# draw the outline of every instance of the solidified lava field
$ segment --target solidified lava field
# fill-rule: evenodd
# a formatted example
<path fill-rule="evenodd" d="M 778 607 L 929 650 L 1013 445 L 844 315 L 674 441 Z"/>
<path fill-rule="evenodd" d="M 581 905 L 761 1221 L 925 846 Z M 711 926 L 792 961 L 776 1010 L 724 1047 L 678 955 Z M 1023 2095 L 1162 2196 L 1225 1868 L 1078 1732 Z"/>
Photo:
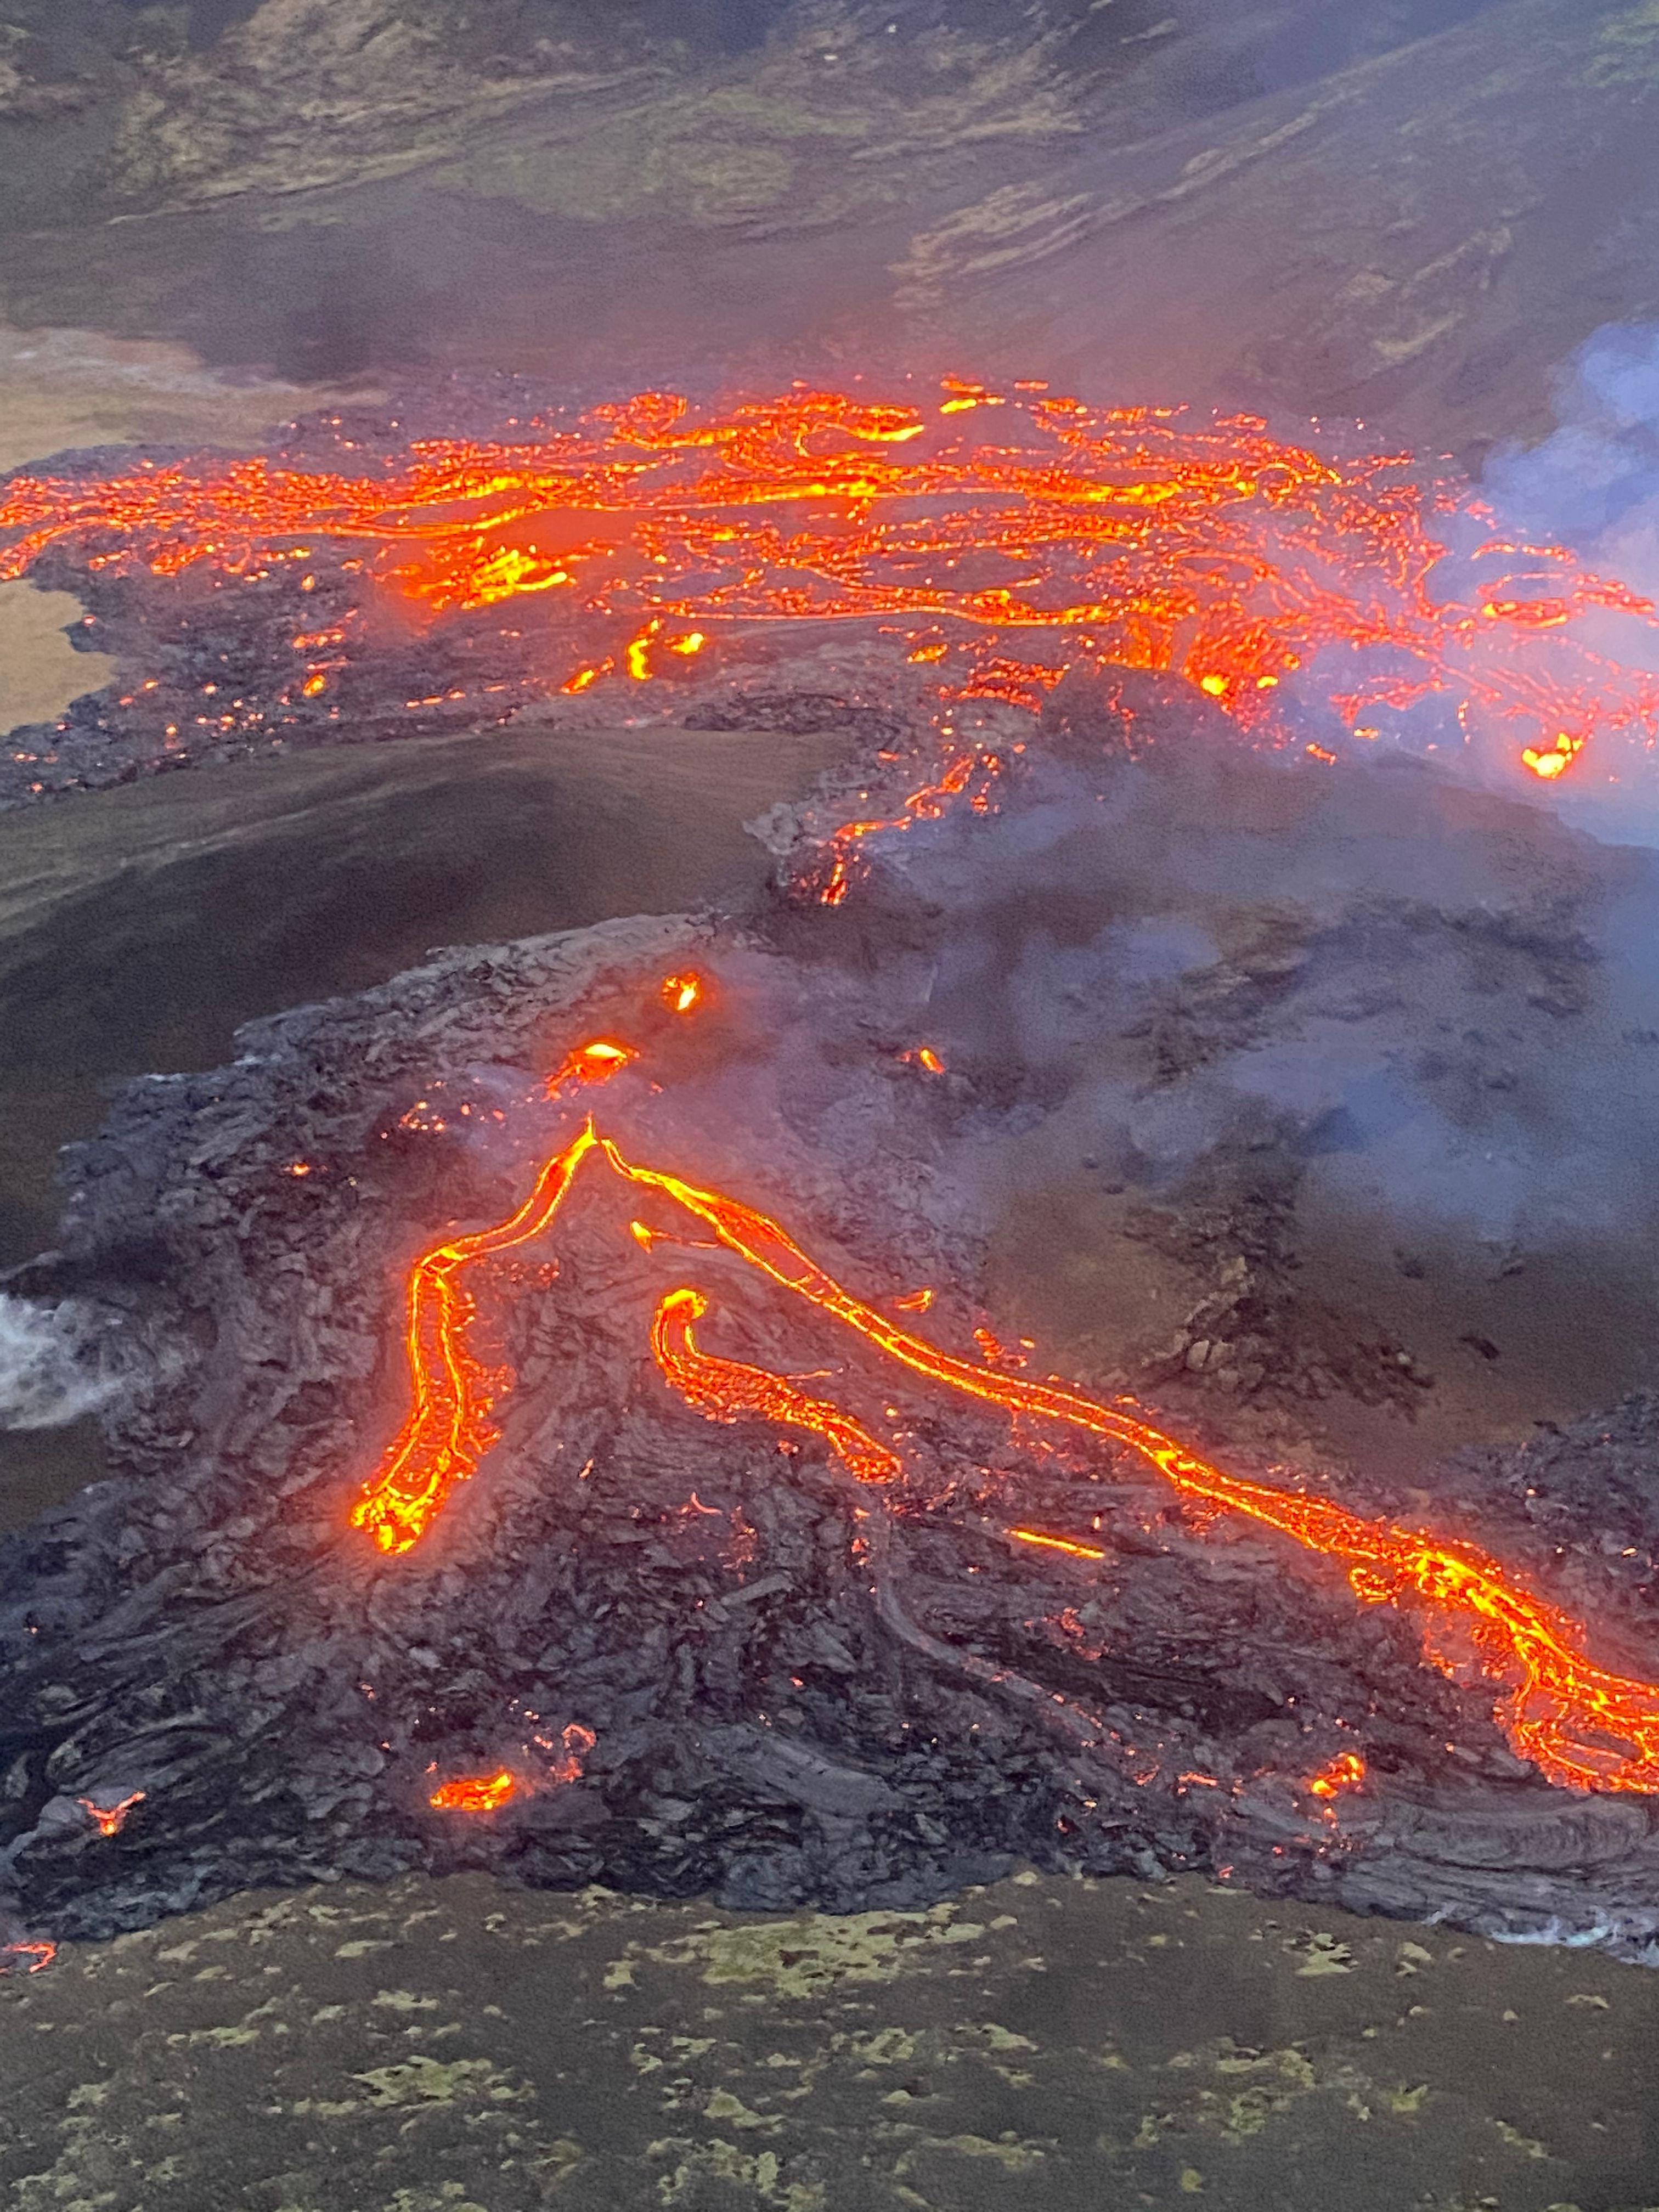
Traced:
<path fill-rule="evenodd" d="M 1205 690 L 1175 676 L 1080 669 L 1035 704 L 889 705 L 842 780 L 764 824 L 779 872 L 752 907 L 447 952 L 381 988 L 252 1026 L 227 1068 L 131 1085 L 100 1138 L 71 1152 L 63 1240 L 10 1287 L 91 1316 L 137 1377 L 109 1416 L 116 1474 L 0 1551 L 0 1895 L 33 1940 L 106 1934 L 255 1883 L 474 1866 L 554 1887 L 592 1882 L 762 1906 L 909 1904 L 1012 1867 L 1205 1870 L 1255 1888 L 1516 1933 L 1593 1934 L 1644 1957 L 1659 1934 L 1659 1688 L 1652 1672 L 1659 1400 L 1462 1456 L 1411 1486 L 1378 1465 L 1276 1450 L 1274 1416 L 1340 1392 L 1407 1429 L 1428 1379 L 1410 1343 L 1362 1313 L 1322 1310 L 1299 1279 L 1305 1222 L 1337 1206 L 1382 1241 L 1502 1231 L 1542 1272 L 1585 1249 L 1635 1277 L 1656 1234 L 1650 1110 L 1656 867 L 1423 763 L 1253 749 Z M 1204 1295 L 1120 1370 L 1061 1376 L 992 1299 L 993 1254 L 1059 1189 L 1118 1222 L 1121 1250 L 1179 1244 Z M 781 691 L 750 720 L 811 711 Z"/>

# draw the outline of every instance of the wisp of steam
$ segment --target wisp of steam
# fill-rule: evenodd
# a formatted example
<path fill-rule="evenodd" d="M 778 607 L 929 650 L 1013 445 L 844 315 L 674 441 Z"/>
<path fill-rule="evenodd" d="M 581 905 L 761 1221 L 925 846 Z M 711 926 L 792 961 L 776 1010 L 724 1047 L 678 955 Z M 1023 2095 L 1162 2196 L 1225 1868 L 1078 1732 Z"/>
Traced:
<path fill-rule="evenodd" d="M 52 1304 L 0 1293 L 0 1430 L 34 1430 L 60 1426 L 109 1407 L 134 1381 L 137 1367 L 118 1331 L 118 1317 L 82 1300 L 67 1299 Z"/>

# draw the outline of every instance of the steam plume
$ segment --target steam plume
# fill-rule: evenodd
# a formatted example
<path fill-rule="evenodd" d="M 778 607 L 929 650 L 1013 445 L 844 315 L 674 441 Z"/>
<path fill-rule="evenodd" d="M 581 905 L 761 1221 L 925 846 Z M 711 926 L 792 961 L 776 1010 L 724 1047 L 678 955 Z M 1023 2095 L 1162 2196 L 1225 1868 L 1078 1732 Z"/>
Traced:
<path fill-rule="evenodd" d="M 49 1305 L 0 1293 L 0 1429 L 32 1430 L 60 1426 L 105 1407 L 127 1391 L 134 1377 L 134 1363 L 111 1317 L 82 1300 L 67 1299 Z"/>

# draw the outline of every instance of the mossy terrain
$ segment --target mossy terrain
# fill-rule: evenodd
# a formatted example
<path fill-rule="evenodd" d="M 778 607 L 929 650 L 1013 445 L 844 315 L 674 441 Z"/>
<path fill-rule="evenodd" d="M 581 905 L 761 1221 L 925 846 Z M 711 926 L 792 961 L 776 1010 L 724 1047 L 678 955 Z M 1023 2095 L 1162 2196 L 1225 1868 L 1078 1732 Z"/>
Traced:
<path fill-rule="evenodd" d="M 1202 2204 L 1449 2212 L 1625 2212 L 1659 2202 L 1659 2165 L 1644 2120 L 1659 1980 L 1565 1950 L 1510 1950 L 1434 1931 L 1270 1906 L 1191 1881 L 1161 1887 L 1045 1881 L 1029 1875 L 925 1911 L 761 1921 L 611 1895 L 530 1896 L 473 1878 L 260 1896 L 61 1958 L 40 1976 L 0 1981 L 0 2055 L 9 2091 L 0 2127 L 0 2176 L 21 2212 L 256 2207 L 262 2212 L 447 2212 L 684 2207 L 701 2212 L 978 2212 Z"/>

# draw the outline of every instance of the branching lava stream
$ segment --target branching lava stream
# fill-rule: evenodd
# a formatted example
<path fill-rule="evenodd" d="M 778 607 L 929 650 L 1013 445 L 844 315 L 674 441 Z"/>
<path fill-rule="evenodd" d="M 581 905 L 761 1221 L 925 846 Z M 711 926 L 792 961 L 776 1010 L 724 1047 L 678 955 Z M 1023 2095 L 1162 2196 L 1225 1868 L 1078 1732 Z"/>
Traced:
<path fill-rule="evenodd" d="M 1617 1675 L 1587 1656 L 1582 1627 L 1474 1546 L 1356 1515 L 1322 1496 L 1275 1488 L 1219 1469 L 1128 1411 L 1059 1383 L 1031 1381 L 950 1355 L 846 1290 L 805 1253 L 777 1221 L 735 1199 L 630 1160 L 589 1121 L 543 1168 L 527 1200 L 502 1224 L 440 1245 L 416 1260 L 409 1279 L 407 1337 L 413 1406 L 401 1431 L 351 1516 L 386 1553 L 406 1552 L 428 1528 L 455 1481 L 471 1474 L 497 1435 L 491 1415 L 502 1383 L 466 1347 L 473 1307 L 459 1279 L 465 1267 L 542 1236 L 552 1224 L 584 1163 L 597 1156 L 625 1181 L 648 1188 L 693 1218 L 738 1258 L 927 1382 L 1030 1419 L 1061 1424 L 1140 1455 L 1183 1494 L 1231 1510 L 1346 1566 L 1356 1597 L 1427 1612 L 1426 1655 L 1455 1679 L 1458 1662 L 1441 1649 L 1432 1624 L 1458 1622 L 1470 1638 L 1484 1673 L 1502 1687 L 1495 1716 L 1513 1747 L 1554 1784 L 1593 1790 L 1659 1792 L 1659 1685 Z M 651 1339 L 664 1377 L 693 1405 L 716 1419 L 759 1418 L 818 1431 L 862 1480 L 884 1480 L 901 1471 L 900 1457 L 836 1407 L 805 1395 L 784 1377 L 702 1352 L 691 1333 L 708 1303 L 701 1291 L 684 1285 L 659 1302 Z M 1010 1538 L 1085 1559 L 1104 1557 L 1101 1549 L 1054 1533 L 1018 1527 Z"/>

